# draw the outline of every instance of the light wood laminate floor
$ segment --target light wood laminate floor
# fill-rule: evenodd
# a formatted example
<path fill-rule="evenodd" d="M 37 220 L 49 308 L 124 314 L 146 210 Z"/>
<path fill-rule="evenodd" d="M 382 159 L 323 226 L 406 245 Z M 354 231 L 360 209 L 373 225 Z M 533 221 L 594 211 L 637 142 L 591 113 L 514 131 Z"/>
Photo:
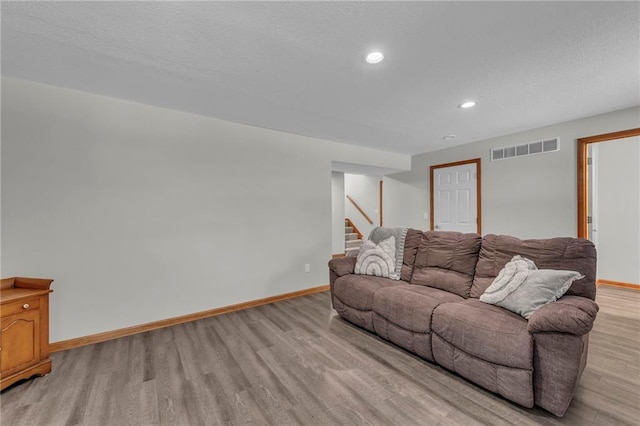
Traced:
<path fill-rule="evenodd" d="M 331 311 L 329 293 L 321 293 L 53 354 L 53 371 L 49 375 L 24 382 L 5 390 L 0 397 L 0 421 L 2 425 L 214 425 L 218 424 L 293 425 L 472 425 L 476 424 L 499 425 L 514 424 L 639 425 L 640 414 L 640 291 L 600 286 L 597 300 L 601 307 L 591 338 L 588 364 L 568 413 L 562 420 L 539 408 L 523 409 L 431 363 L 424 361 L 341 320 Z"/>

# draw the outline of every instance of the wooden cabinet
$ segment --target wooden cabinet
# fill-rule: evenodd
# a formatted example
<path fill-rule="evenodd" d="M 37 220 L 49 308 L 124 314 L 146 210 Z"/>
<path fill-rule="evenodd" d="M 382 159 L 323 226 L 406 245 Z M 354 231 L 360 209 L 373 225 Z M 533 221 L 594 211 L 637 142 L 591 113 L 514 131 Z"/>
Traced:
<path fill-rule="evenodd" d="M 49 316 L 48 301 L 52 279 L 20 278 L 12 278 L 2 279 L 0 283 L 0 390 L 5 388 L 18 381 L 36 375 L 43 375 L 51 372 L 51 361 L 49 357 Z"/>

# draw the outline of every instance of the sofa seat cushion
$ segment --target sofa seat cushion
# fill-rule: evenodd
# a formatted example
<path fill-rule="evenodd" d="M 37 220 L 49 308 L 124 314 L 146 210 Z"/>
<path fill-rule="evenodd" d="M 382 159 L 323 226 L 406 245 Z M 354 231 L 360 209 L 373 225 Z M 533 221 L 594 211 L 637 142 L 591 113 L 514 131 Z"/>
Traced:
<path fill-rule="evenodd" d="M 398 286 L 382 288 L 374 294 L 373 311 L 388 321 L 409 331 L 421 333 L 430 333 L 432 314 L 435 308 L 443 303 L 464 301 L 465 299 L 457 295 L 438 289 L 422 286 L 405 284 Z"/>
<path fill-rule="evenodd" d="M 432 314 L 436 307 L 443 303 L 463 301 L 462 297 L 438 289 L 415 285 L 402 285 L 400 286 L 383 288 L 375 292 L 372 315 L 372 319 L 374 330 L 380 337 L 393 343 L 430 361 L 434 361 L 432 350 L 431 331 Z"/>
<path fill-rule="evenodd" d="M 499 307 L 483 303 L 476 299 L 469 299 L 462 302 L 439 305 L 434 312 L 432 322 L 432 331 L 445 341 L 467 354 L 493 364 L 514 368 L 532 370 L 533 348 L 533 339 L 527 328 L 528 322 L 519 315 Z"/>
<path fill-rule="evenodd" d="M 403 284 L 403 281 L 393 280 L 386 278 L 363 275 L 351 274 L 340 277 L 335 281 L 333 289 L 333 296 L 338 298 L 343 304 L 361 311 L 372 311 L 374 293 L 382 288 L 396 286 Z"/>

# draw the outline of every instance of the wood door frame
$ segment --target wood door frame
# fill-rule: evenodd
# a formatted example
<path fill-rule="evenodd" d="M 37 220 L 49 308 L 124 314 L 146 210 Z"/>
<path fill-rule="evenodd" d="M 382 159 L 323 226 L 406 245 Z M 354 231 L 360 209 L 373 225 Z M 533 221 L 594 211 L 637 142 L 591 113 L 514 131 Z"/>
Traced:
<path fill-rule="evenodd" d="M 588 207 L 588 177 L 587 170 L 588 144 L 597 143 L 637 136 L 640 136 L 640 128 L 635 128 L 627 130 L 614 132 L 581 138 L 577 139 L 577 229 L 577 237 L 587 239 L 588 237 L 588 226 L 587 221 Z"/>
<path fill-rule="evenodd" d="M 434 173 L 436 169 L 458 166 L 468 164 L 476 164 L 476 171 L 477 177 L 476 186 L 477 200 L 476 198 L 477 216 L 477 233 L 481 235 L 481 222 L 482 224 L 481 215 L 481 158 L 476 158 L 472 159 L 430 166 L 430 230 L 434 230 Z"/>

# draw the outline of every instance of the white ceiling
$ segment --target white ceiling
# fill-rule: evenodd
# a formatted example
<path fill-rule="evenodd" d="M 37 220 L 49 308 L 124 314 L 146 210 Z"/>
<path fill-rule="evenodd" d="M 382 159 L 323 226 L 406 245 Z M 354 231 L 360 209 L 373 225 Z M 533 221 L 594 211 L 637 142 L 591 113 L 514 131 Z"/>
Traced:
<path fill-rule="evenodd" d="M 2 75 L 51 84 L 293 133 L 403 153 L 414 154 L 620 109 L 640 105 L 640 2 L 2 2 Z M 363 62 L 363 55 L 372 48 L 382 49 L 387 59 L 374 67 Z M 478 107 L 468 110 L 455 107 L 467 98 L 479 101 Z M 453 142 L 441 139 L 450 133 L 458 136 Z"/>

